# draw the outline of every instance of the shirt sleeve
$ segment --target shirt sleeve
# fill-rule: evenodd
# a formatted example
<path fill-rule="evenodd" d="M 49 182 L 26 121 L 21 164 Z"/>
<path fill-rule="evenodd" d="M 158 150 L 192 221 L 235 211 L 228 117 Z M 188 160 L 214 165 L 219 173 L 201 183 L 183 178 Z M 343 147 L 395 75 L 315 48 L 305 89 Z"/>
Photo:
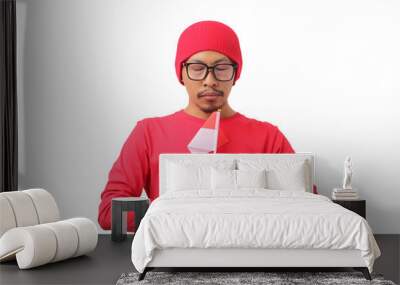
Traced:
<path fill-rule="evenodd" d="M 286 137 L 280 130 L 278 127 L 274 127 L 276 128 L 275 133 L 275 138 L 273 148 L 273 153 L 295 153 L 294 149 L 293 148 L 290 143 Z"/>
<path fill-rule="evenodd" d="M 119 155 L 109 172 L 108 179 L 104 189 L 101 194 L 101 199 L 98 210 L 98 221 L 101 227 L 105 230 L 111 229 L 111 200 L 115 197 L 140 197 L 144 188 L 147 188 L 147 184 L 149 172 L 149 167 L 148 142 L 144 126 L 143 120 L 138 122 L 123 145 Z M 128 212 L 128 231 L 134 231 L 134 212 Z"/>

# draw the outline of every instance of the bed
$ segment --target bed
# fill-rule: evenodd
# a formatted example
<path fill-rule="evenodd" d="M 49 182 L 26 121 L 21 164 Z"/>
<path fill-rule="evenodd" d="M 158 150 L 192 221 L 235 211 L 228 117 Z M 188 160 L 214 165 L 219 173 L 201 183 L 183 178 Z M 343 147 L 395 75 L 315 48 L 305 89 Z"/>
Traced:
<path fill-rule="evenodd" d="M 315 163 L 313 153 L 283 154 L 161 154 L 159 158 L 159 167 L 160 195 L 151 204 L 136 232 L 132 244 L 131 256 L 133 264 L 140 274 L 139 280 L 143 279 L 148 271 L 155 268 L 190 267 L 232 267 L 242 271 L 246 268 L 263 267 L 350 267 L 362 271 L 366 279 L 370 280 L 374 262 L 381 254 L 370 227 L 365 219 L 333 202 L 325 196 L 312 194 L 312 188 L 315 183 Z"/>

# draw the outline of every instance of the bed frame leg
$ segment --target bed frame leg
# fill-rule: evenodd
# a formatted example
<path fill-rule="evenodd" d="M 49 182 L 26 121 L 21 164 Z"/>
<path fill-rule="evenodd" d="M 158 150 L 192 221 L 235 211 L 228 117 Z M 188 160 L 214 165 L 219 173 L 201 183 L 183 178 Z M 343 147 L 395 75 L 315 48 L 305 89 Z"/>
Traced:
<path fill-rule="evenodd" d="M 358 271 L 361 271 L 363 274 L 365 278 L 365 279 L 370 280 L 372 280 L 371 276 L 367 267 L 355 267 L 354 269 Z"/>
<path fill-rule="evenodd" d="M 140 281 L 144 279 L 146 274 L 148 270 L 148 268 L 146 267 L 143 272 L 139 274 L 138 281 Z"/>

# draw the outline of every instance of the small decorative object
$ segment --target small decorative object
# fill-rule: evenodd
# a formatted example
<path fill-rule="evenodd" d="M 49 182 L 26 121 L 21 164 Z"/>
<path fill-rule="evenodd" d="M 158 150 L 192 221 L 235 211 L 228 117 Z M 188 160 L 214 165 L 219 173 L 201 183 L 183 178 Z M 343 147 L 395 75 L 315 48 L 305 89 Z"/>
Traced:
<path fill-rule="evenodd" d="M 344 166 L 344 176 L 343 181 L 342 188 L 334 188 L 332 194 L 332 199 L 335 200 L 358 200 L 359 198 L 358 191 L 352 187 L 351 182 L 352 184 L 353 166 L 352 160 L 350 156 L 345 157 Z"/>
<path fill-rule="evenodd" d="M 352 166 L 353 168 L 351 157 L 349 156 L 347 156 L 344 163 L 344 176 L 343 185 L 343 189 L 350 190 L 352 189 L 351 182 L 353 171 Z"/>

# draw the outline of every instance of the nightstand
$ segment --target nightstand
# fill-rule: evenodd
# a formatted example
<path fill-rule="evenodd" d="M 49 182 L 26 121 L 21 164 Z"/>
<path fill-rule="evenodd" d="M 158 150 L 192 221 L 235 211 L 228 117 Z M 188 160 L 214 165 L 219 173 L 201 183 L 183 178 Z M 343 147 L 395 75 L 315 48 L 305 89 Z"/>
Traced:
<path fill-rule="evenodd" d="M 356 213 L 364 218 L 366 218 L 366 200 L 332 200 L 333 202 L 338 204 L 344 207 L 345 208 L 350 210 Z"/>
<path fill-rule="evenodd" d="M 124 241 L 127 237 L 127 212 L 132 210 L 135 214 L 135 223 L 136 229 L 138 228 L 141 220 L 144 216 L 149 206 L 149 199 L 144 197 L 121 197 L 117 198 L 112 198 L 112 222 L 111 231 L 112 229 L 111 239 L 114 241 Z"/>

